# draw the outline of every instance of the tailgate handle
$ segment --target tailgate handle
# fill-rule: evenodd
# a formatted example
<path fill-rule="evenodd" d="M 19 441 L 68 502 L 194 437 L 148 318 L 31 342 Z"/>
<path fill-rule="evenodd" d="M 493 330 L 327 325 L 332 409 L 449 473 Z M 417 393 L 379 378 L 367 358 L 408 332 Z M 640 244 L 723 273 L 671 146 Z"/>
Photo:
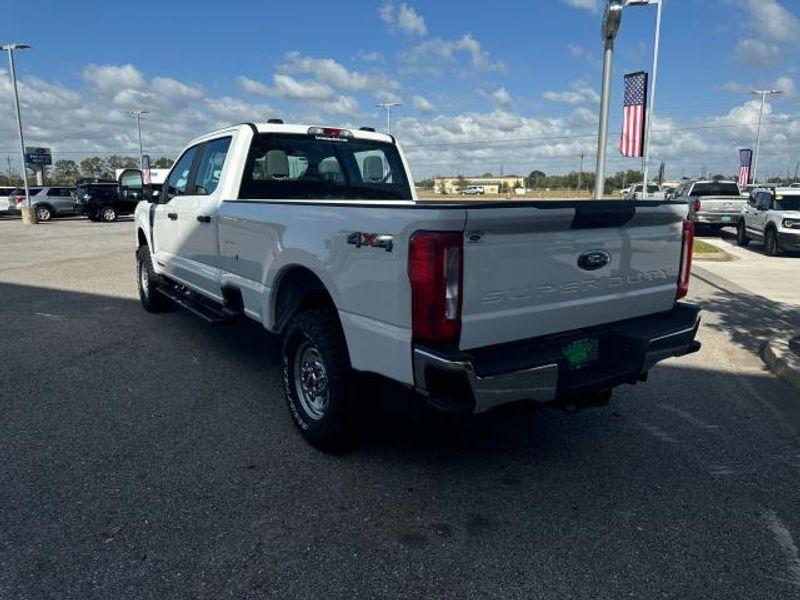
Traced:
<path fill-rule="evenodd" d="M 177 220 L 178 216 L 178 214 L 176 213 L 168 213 L 167 215 L 169 219 L 174 221 Z"/>

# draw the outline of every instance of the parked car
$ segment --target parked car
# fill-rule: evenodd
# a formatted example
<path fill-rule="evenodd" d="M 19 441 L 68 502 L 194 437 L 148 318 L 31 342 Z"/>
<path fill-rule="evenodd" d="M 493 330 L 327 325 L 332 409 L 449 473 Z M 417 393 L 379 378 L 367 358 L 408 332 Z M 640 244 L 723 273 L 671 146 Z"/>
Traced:
<path fill-rule="evenodd" d="M 237 125 L 202 136 L 189 144 L 172 168 L 159 197 L 136 208 L 137 280 L 140 299 L 146 311 L 160 312 L 176 302 L 212 323 L 245 316 L 282 335 L 283 391 L 292 418 L 305 439 L 322 448 L 339 447 L 347 438 L 350 417 L 363 408 L 351 393 L 353 380 L 366 373 L 396 381 L 425 396 L 433 407 L 476 414 L 510 402 L 526 400 L 572 408 L 606 403 L 616 385 L 641 383 L 658 361 L 698 351 L 699 306 L 678 301 L 688 293 L 694 225 L 686 220 L 684 207 L 664 202 L 511 200 L 501 203 L 419 201 L 401 149 L 393 136 L 367 131 L 268 123 Z M 130 179 L 125 186 L 131 192 L 136 186 Z"/>
<path fill-rule="evenodd" d="M 12 200 L 11 195 L 16 189 L 16 187 L 2 186 L 0 189 L 0 214 L 9 214 L 9 209 L 16 205 Z"/>
<path fill-rule="evenodd" d="M 89 183 L 79 183 L 76 190 L 75 211 L 86 216 L 93 221 L 111 222 L 116 221 L 119 216 L 133 213 L 142 196 L 129 197 L 121 193 L 119 186 L 116 182 L 91 182 Z"/>
<path fill-rule="evenodd" d="M 8 214 L 15 215 L 20 215 L 20 207 L 25 205 L 26 198 L 25 193 L 25 188 L 17 187 L 8 195 Z M 40 187 L 29 187 L 28 189 L 29 193 L 32 198 L 39 194 L 39 192 L 44 188 Z"/>
<path fill-rule="evenodd" d="M 800 251 L 800 188 L 787 187 L 785 188 L 759 188 L 754 190 L 744 208 L 737 229 L 737 242 L 739 246 L 747 246 L 752 239 L 763 241 L 767 255 L 774 256 L 784 251 Z"/>
<path fill-rule="evenodd" d="M 726 226 L 737 226 L 742 210 L 748 201 L 742 196 L 738 184 L 734 181 L 710 180 L 693 180 L 686 182 L 679 187 L 675 194 L 675 201 L 684 202 L 688 204 L 688 218 L 698 226 L 708 230 L 717 231 Z"/>
<path fill-rule="evenodd" d="M 648 194 L 647 198 L 644 197 L 643 191 L 644 187 L 643 184 L 638 184 L 630 188 L 626 197 L 630 200 L 641 200 L 645 199 L 650 200 L 665 200 L 665 193 L 658 184 L 648 184 L 647 190 Z"/>
<path fill-rule="evenodd" d="M 484 187 L 480 186 L 470 186 L 461 190 L 460 193 L 463 195 L 484 195 L 485 193 Z"/>
<path fill-rule="evenodd" d="M 46 222 L 57 216 L 63 216 L 75 214 L 75 199 L 74 199 L 75 187 L 42 187 L 35 195 L 31 189 L 32 204 L 36 210 L 37 220 L 40 222 Z"/>

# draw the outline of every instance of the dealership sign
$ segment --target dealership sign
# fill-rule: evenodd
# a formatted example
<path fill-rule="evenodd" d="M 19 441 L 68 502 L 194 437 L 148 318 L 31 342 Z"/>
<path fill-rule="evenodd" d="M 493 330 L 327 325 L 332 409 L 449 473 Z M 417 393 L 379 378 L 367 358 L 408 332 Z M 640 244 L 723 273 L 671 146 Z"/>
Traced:
<path fill-rule="evenodd" d="M 25 163 L 31 165 L 36 165 L 41 166 L 52 165 L 52 157 L 50 148 L 36 147 L 25 147 Z"/>

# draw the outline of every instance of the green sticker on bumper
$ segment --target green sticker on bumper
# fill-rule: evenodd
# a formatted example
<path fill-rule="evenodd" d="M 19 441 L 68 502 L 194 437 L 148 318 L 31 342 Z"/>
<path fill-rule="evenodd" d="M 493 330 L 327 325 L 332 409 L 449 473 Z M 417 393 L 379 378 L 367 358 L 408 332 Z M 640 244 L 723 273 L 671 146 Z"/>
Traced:
<path fill-rule="evenodd" d="M 562 351 L 564 356 L 568 361 L 571 368 L 576 368 L 581 367 L 598 358 L 598 343 L 596 339 L 584 339 L 574 341 L 564 346 Z"/>

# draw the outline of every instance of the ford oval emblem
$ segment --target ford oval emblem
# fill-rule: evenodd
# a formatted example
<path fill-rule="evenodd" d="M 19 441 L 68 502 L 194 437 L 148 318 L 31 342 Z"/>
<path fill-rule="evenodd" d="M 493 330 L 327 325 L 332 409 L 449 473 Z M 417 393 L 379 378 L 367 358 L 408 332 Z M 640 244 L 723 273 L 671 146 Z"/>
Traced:
<path fill-rule="evenodd" d="M 608 264 L 611 260 L 610 254 L 603 250 L 592 250 L 583 253 L 579 257 L 577 263 L 580 268 L 587 271 L 593 271 L 601 269 Z"/>

